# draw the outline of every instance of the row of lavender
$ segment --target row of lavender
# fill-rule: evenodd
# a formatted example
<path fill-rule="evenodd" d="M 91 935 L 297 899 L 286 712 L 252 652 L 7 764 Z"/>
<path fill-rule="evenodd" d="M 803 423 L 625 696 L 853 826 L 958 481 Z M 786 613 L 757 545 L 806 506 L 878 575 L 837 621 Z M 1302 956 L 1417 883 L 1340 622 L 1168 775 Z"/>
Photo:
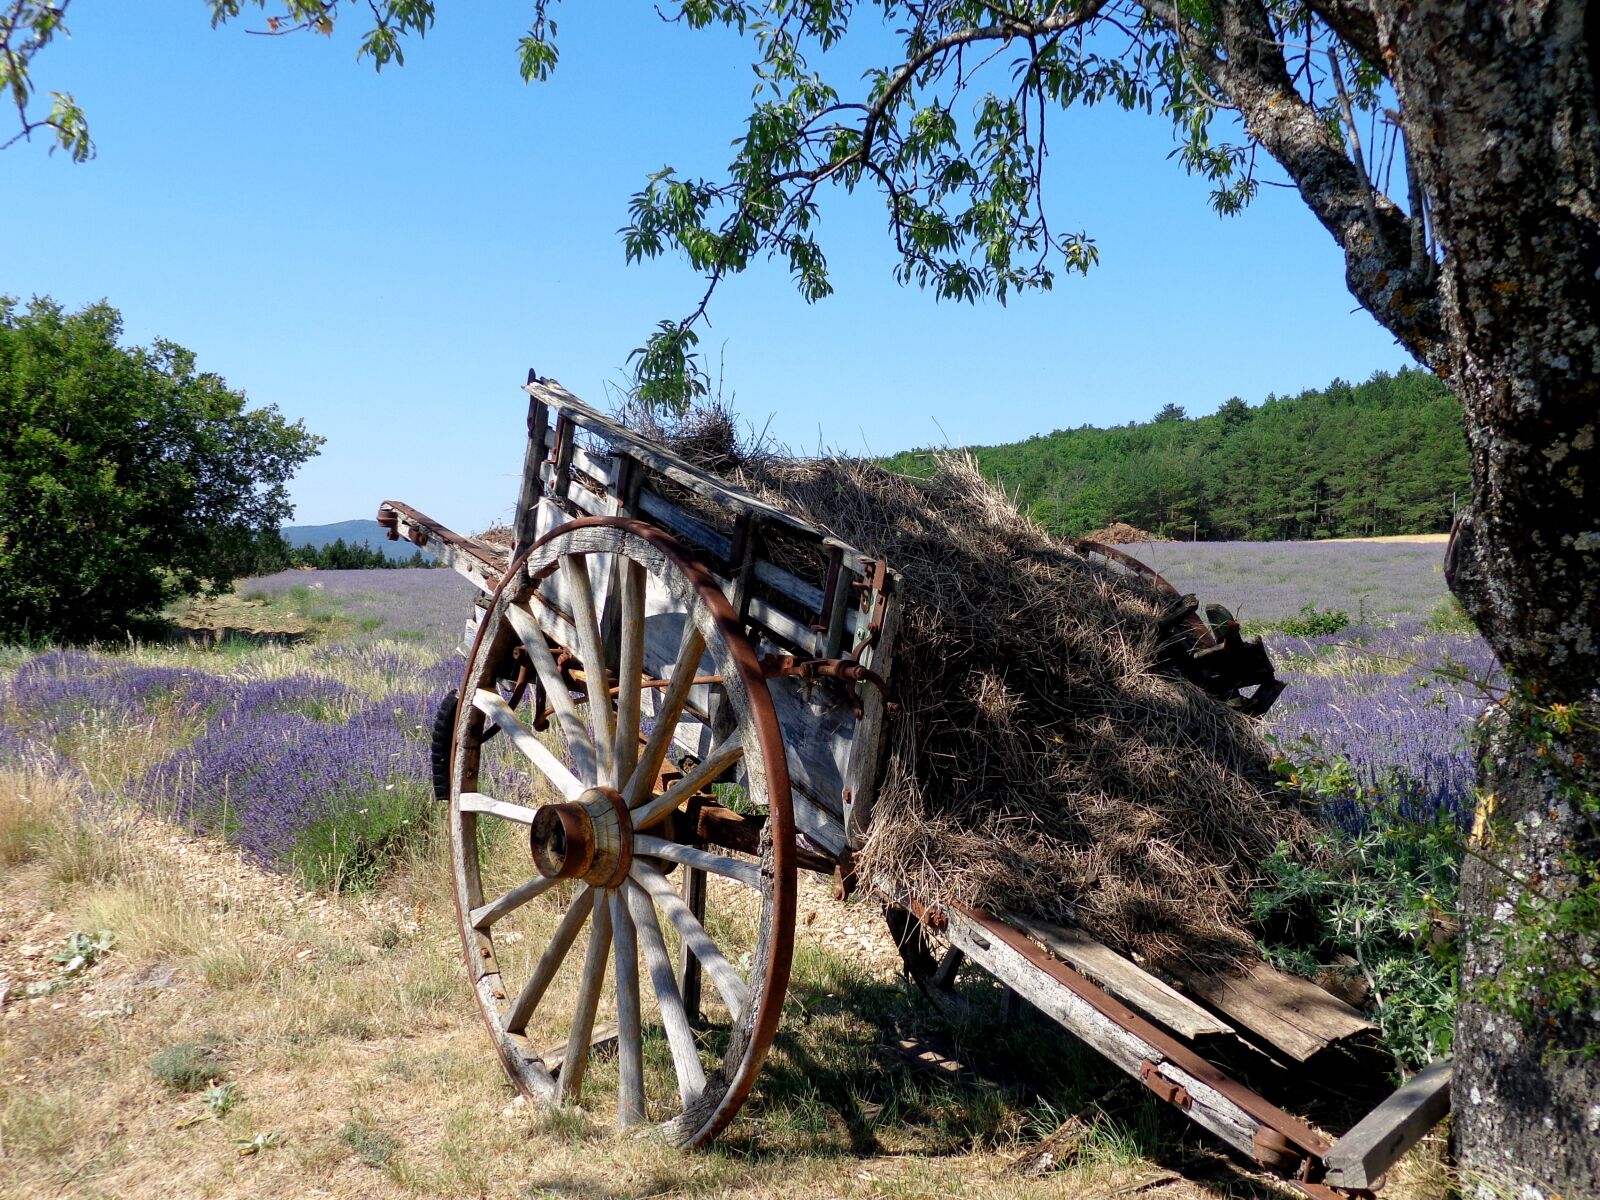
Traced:
<path fill-rule="evenodd" d="M 227 835 L 263 864 L 298 871 L 313 883 L 360 883 L 376 871 L 392 848 L 426 823 L 429 801 L 427 737 L 439 698 L 459 681 L 460 661 L 452 652 L 473 589 L 450 572 L 321 572 L 315 580 L 317 603 L 358 620 L 345 622 L 356 635 L 338 642 L 254 650 L 236 645 L 204 656 L 187 649 L 144 648 L 132 654 L 56 649 L 27 658 L 0 686 L 0 764 L 45 766 L 74 776 L 86 801 L 129 804 L 197 829 Z M 249 585 L 267 596 L 310 590 L 302 572 Z M 119 756 L 117 746 L 134 739 L 157 747 L 154 754 Z M 399 640 L 384 640 L 386 623 Z"/>
<path fill-rule="evenodd" d="M 338 611 L 350 637 L 276 652 L 269 670 L 247 654 L 48 652 L 25 660 L 0 687 L 0 761 L 42 760 L 80 775 L 87 789 L 232 837 L 260 860 L 317 874 L 320 861 L 357 874 L 427 811 L 426 738 L 437 699 L 457 681 L 460 661 L 451 653 L 472 589 L 451 572 L 289 572 L 240 589 L 278 604 Z M 1308 638 L 1267 635 L 1290 689 L 1273 715 L 1271 728 L 1300 782 L 1323 790 L 1337 824 L 1358 829 L 1379 809 L 1423 820 L 1470 809 L 1471 760 L 1466 733 L 1485 700 L 1476 680 L 1492 676 L 1493 661 L 1477 636 L 1436 632 L 1415 617 Z M 1436 545 L 1157 546 L 1130 547 L 1165 570 L 1177 585 L 1267 621 L 1307 602 L 1366 612 L 1424 611 L 1445 598 Z M 159 722 L 167 750 L 125 777 L 91 781 L 80 765 L 88 748 Z M 1283 589 L 1273 572 L 1300 582 L 1300 591 L 1267 596 L 1245 585 L 1253 555 L 1269 589 Z"/>

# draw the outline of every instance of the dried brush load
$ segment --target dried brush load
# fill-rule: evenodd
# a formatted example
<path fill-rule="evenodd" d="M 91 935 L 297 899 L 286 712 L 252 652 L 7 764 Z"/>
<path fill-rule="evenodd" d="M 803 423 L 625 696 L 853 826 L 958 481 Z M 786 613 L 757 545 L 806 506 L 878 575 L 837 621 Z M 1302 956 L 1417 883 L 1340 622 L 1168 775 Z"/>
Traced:
<path fill-rule="evenodd" d="M 715 410 L 651 432 L 684 456 L 891 563 L 905 581 L 891 692 L 900 705 L 867 842 L 857 858 L 859 870 L 898 881 L 927 902 L 956 902 L 1078 924 L 1101 940 L 1156 967 L 1215 966 L 1253 954 L 1246 899 L 1263 860 L 1283 841 L 1298 842 L 1311 830 L 1308 810 L 1272 783 L 1269 752 L 1254 722 L 1162 668 L 1160 617 L 1173 601 L 1149 581 L 1110 570 L 1031 521 L 960 452 L 935 457 L 931 476 L 913 479 L 857 457 L 793 459 L 741 448 L 729 414 Z"/>

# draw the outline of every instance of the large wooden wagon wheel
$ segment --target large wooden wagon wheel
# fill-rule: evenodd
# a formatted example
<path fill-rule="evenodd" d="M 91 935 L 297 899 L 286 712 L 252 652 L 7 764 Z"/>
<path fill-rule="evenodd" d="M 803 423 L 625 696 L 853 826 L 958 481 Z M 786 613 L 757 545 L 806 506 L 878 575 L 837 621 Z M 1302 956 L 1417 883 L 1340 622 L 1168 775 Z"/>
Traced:
<path fill-rule="evenodd" d="M 554 1105 L 580 1102 L 595 1043 L 616 1040 L 617 1120 L 623 1128 L 655 1119 L 672 1142 L 704 1144 L 729 1122 L 747 1098 L 779 1022 L 791 963 L 795 899 L 794 831 L 787 768 L 775 710 L 755 654 L 714 578 L 668 536 L 646 523 L 614 518 L 585 518 L 563 525 L 535 543 L 507 573 L 479 627 L 451 737 L 449 825 L 454 891 L 469 976 L 496 1052 L 518 1090 L 531 1100 Z M 736 767 L 750 802 L 765 813 L 758 862 L 715 853 L 677 839 L 674 810 Z M 532 808 L 480 790 L 480 745 L 497 727 L 543 800 Z M 671 763 L 667 756 L 694 689 L 710 687 L 722 708 L 713 745 L 700 758 Z M 523 694 L 545 696 L 552 733 L 540 737 L 510 705 Z M 647 621 L 658 646 L 664 633 L 676 647 L 676 661 L 657 676 L 646 675 Z M 647 1094 L 646 1062 L 669 1058 L 676 1087 Z M 523 663 L 537 685 L 506 696 L 507 663 Z M 696 1024 L 700 973 L 709 978 L 706 1025 Z M 667 936 L 699 971 L 675 972 Z M 533 614 L 537 610 L 547 623 L 572 635 L 547 641 Z M 613 580 L 606 615 L 596 611 L 600 580 Z M 653 720 L 640 710 L 645 693 L 655 693 Z M 749 942 L 735 946 L 741 919 Z"/>

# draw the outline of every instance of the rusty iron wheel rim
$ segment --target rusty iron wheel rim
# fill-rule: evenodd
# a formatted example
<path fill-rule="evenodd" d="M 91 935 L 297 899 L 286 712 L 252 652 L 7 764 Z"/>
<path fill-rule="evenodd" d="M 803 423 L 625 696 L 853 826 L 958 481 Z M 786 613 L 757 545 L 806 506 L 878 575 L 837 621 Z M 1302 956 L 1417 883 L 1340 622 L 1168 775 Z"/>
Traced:
<path fill-rule="evenodd" d="M 495 666 L 519 640 L 506 614 L 509 606 L 533 595 L 567 558 L 610 553 L 635 562 L 676 596 L 685 598 L 720 677 L 738 683 L 723 690 L 733 708 L 752 801 L 768 812 L 762 836 L 759 877 L 760 911 L 748 980 L 748 1002 L 732 1021 L 722 1053 L 703 1052 L 706 1086 L 696 1101 L 681 1094 L 669 1119 L 654 1121 L 670 1140 L 685 1147 L 706 1144 L 732 1120 L 750 1094 L 780 1021 L 791 963 L 796 889 L 795 839 L 786 760 L 778 720 L 756 655 L 715 578 L 668 535 L 645 523 L 619 518 L 582 518 L 558 527 L 529 547 L 503 575 L 472 646 L 451 741 L 449 826 L 452 888 L 465 961 L 479 1009 L 500 1062 L 519 1091 L 531 1101 L 552 1104 L 559 1098 L 558 1078 L 528 1038 L 507 1027 L 507 1016 L 518 994 L 502 977 L 494 943 L 495 925 L 482 926 L 481 913 L 494 902 L 485 897 L 479 869 L 477 823 L 486 813 L 463 810 L 463 792 L 476 796 L 478 746 L 487 721 L 472 701 L 478 687 L 494 688 Z M 654 910 L 661 929 L 669 924 L 658 899 Z M 670 838 L 671 821 L 648 832 Z M 554 886 L 548 894 L 526 902 L 531 908 L 562 889 Z M 540 873 L 529 855 L 529 878 Z M 644 865 L 676 865 L 648 858 Z M 588 895 L 612 891 L 594 885 Z"/>

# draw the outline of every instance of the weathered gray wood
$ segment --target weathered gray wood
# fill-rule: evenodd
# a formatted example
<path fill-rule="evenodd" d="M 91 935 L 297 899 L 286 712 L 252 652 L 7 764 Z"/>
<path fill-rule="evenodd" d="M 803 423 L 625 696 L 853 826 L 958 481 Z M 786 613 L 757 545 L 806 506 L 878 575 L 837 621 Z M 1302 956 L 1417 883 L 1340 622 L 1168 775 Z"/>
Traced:
<path fill-rule="evenodd" d="M 1132 1007 L 1187 1039 L 1233 1033 L 1233 1027 L 1079 929 L 1056 925 L 1008 912 L 1005 919 L 1043 945 L 1047 950 Z"/>
<path fill-rule="evenodd" d="M 487 814 L 518 823 L 531 826 L 536 810 L 508 802 L 500 801 L 477 792 L 462 792 L 460 798 L 461 812 Z"/>
<path fill-rule="evenodd" d="M 548 409 L 537 397 L 530 397 L 527 422 L 528 438 L 521 484 L 514 522 L 515 546 L 512 557 L 532 542 L 535 535 L 535 509 L 542 490 L 542 467 L 546 452 L 545 444 L 548 428 Z"/>
<path fill-rule="evenodd" d="M 1258 960 L 1239 972 L 1220 974 L 1179 972 L 1180 981 L 1196 996 L 1295 1060 L 1303 1062 L 1340 1040 L 1375 1030 L 1376 1026 L 1350 1006 L 1308 980 L 1283 973 Z"/>
<path fill-rule="evenodd" d="M 618 1127 L 628 1128 L 645 1120 L 645 1101 L 643 1076 L 638 947 L 634 924 L 622 892 L 614 890 L 608 895 L 612 922 L 615 966 L 618 1043 Z"/>
<path fill-rule="evenodd" d="M 591 684 L 586 707 L 597 758 L 597 781 L 600 786 L 617 788 L 615 714 L 606 684 L 605 658 L 599 633 L 598 614 L 585 556 L 570 555 L 561 559 L 561 571 L 573 604 L 573 617 L 576 627 L 578 644 L 576 648 Z"/>
<path fill-rule="evenodd" d="M 625 882 L 624 889 L 649 977 L 657 998 L 658 1009 L 673 1061 L 681 1102 L 687 1106 L 704 1091 L 706 1081 L 693 1034 L 651 900 L 639 885 L 631 879 Z"/>
<path fill-rule="evenodd" d="M 529 609 L 516 603 L 506 607 L 506 617 L 526 648 L 554 712 L 580 777 L 593 780 L 596 776 L 596 754 L 586 723 L 577 709 L 567 685 L 546 642 L 540 625 Z"/>
<path fill-rule="evenodd" d="M 632 812 L 635 828 L 646 829 L 659 822 L 690 797 L 715 780 L 743 756 L 743 736 L 736 728 L 702 760 L 664 791 Z"/>
<path fill-rule="evenodd" d="M 694 916 L 661 872 L 636 859 L 630 873 L 639 884 L 644 887 L 677 930 L 685 945 L 699 960 L 704 970 L 712 979 L 736 1023 L 740 1021 L 749 1001 L 749 991 L 744 979 L 719 950 L 698 918 Z"/>
<path fill-rule="evenodd" d="M 692 1022 L 700 1022 L 702 1015 L 702 996 L 703 974 L 699 960 L 680 939 L 678 960 L 676 966 L 676 978 L 688 1019 Z M 707 876 L 704 871 L 691 867 L 681 869 L 681 895 L 685 905 L 694 917 L 703 924 L 705 919 L 707 891 Z"/>
<path fill-rule="evenodd" d="M 1448 1059 L 1434 1062 L 1412 1077 L 1341 1138 L 1326 1155 L 1327 1183 L 1335 1187 L 1362 1188 L 1376 1187 L 1381 1176 L 1449 1112 L 1451 1100 L 1452 1062 Z"/>
<path fill-rule="evenodd" d="M 592 913 L 594 901 L 591 889 L 584 884 L 543 951 L 528 979 L 508 1010 L 505 1020 L 505 1028 L 512 1033 L 523 1033 L 530 1018 L 549 987 L 583 925 Z"/>
<path fill-rule="evenodd" d="M 559 881 L 537 875 L 490 902 L 473 909 L 469 915 L 472 928 L 480 930 L 488 929 L 496 922 L 513 911 L 551 889 Z"/>
<path fill-rule="evenodd" d="M 499 581 L 498 572 L 484 559 L 491 557 L 498 559 L 498 569 L 503 570 L 506 562 L 500 552 L 484 547 L 476 554 L 434 532 L 445 528 L 434 523 L 434 529 L 385 504 L 385 508 L 396 518 L 396 531 L 403 539 L 417 544 L 414 534 L 423 536 L 427 542 L 420 548 L 460 574 L 486 594 L 492 594 Z"/>
<path fill-rule="evenodd" d="M 841 818 L 849 846 L 853 851 L 863 845 L 869 829 L 883 764 L 887 717 L 887 698 L 875 686 L 863 684 L 858 686 L 862 699 L 863 714 L 848 745 L 846 765 L 843 774 Z M 901 604 L 892 586 L 890 592 L 877 596 L 876 603 L 886 605 L 877 642 L 863 653 L 863 662 L 885 680 L 891 677 L 892 659 L 901 616 Z"/>
<path fill-rule="evenodd" d="M 578 1103 L 588 1062 L 596 1013 L 607 965 L 612 937 L 610 910 L 605 891 L 594 889 L 590 934 L 557 1089 L 557 1103 Z"/>
<path fill-rule="evenodd" d="M 1248 1157 L 1254 1154 L 1254 1137 L 1261 1124 L 1229 1099 L 1165 1059 L 1158 1049 L 1126 1030 L 1003 941 L 991 935 L 958 911 L 949 911 L 946 933 L 952 944 L 1055 1021 L 1088 1044 L 1122 1070 L 1137 1079 L 1144 1062 L 1154 1062 L 1160 1074 L 1188 1090 L 1191 1102 L 1187 1115 Z"/>
<path fill-rule="evenodd" d="M 561 794 L 566 800 L 575 800 L 586 790 L 584 785 L 534 734 L 521 724 L 514 710 L 497 694 L 487 689 L 476 689 L 472 703 L 495 723 L 512 742 L 516 749 L 526 757 Z"/>
<path fill-rule="evenodd" d="M 680 457 L 642 438 L 588 406 L 554 380 L 529 382 L 525 390 L 574 423 L 599 436 L 614 447 L 624 448 L 634 457 L 677 484 L 706 497 L 735 512 L 748 512 L 769 522 L 786 526 L 803 535 L 821 540 L 827 534 L 815 526 L 764 501 L 745 490 L 715 479 Z M 858 561 L 862 557 L 858 551 L 852 551 Z"/>
<path fill-rule="evenodd" d="M 591 1056 L 598 1052 L 604 1052 L 614 1048 L 617 1042 L 618 1032 L 615 1022 L 598 1025 L 593 1029 L 588 1051 Z M 539 1052 L 540 1056 L 547 1070 L 553 1074 L 558 1074 L 564 1061 L 566 1052 L 566 1042 L 564 1040 Z"/>
<path fill-rule="evenodd" d="M 624 558 L 621 562 L 622 577 L 620 590 L 618 690 L 617 699 L 616 774 L 620 786 L 628 782 L 638 761 L 641 711 L 641 686 L 643 675 L 645 643 L 645 576 L 640 565 Z"/>
<path fill-rule="evenodd" d="M 631 809 L 638 806 L 650 795 L 675 733 L 678 717 L 686 702 L 705 649 L 705 642 L 693 620 L 685 620 L 676 659 L 668 676 L 669 685 L 657 703 L 652 730 L 635 768 L 624 789 L 624 796 Z"/>
<path fill-rule="evenodd" d="M 634 836 L 633 849 L 635 854 L 665 859 L 695 867 L 736 881 L 758 890 L 762 888 L 761 871 L 757 864 L 714 853 L 665 839 L 640 834 Z"/>

